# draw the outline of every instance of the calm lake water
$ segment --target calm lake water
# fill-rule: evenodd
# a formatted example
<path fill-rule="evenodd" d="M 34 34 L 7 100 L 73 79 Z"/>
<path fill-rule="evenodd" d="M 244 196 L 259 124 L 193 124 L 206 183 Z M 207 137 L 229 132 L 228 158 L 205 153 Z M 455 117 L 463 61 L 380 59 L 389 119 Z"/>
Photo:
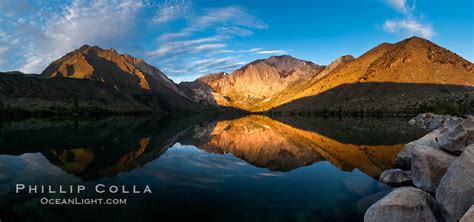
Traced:
<path fill-rule="evenodd" d="M 247 116 L 239 118 L 212 120 L 200 118 L 162 119 L 120 117 L 104 119 L 66 120 L 30 120 L 0 122 L 0 221 L 7 221 L 177 221 L 182 220 L 239 221 L 362 221 L 365 210 L 372 204 L 390 191 L 389 187 L 375 180 L 382 171 L 395 165 L 393 159 L 405 143 L 423 136 L 426 132 L 407 125 L 407 118 L 320 118 L 314 117 L 298 118 L 254 116 Z M 37 194 L 15 193 L 15 184 L 64 186 L 75 185 L 85 185 L 87 190 L 79 194 Z M 127 205 L 41 205 L 41 198 L 52 198 L 127 198 Z M 152 189 L 152 194 L 98 194 L 93 191 L 96 184 L 126 186 L 129 190 L 134 184 L 141 191 L 147 185 Z"/>

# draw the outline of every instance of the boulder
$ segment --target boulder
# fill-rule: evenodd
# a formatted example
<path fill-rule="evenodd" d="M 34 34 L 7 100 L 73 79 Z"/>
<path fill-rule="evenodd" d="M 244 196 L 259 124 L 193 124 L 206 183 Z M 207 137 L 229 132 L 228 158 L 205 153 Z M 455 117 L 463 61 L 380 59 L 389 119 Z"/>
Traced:
<path fill-rule="evenodd" d="M 429 147 L 422 149 L 417 149 L 413 150 L 411 161 L 411 167 L 413 184 L 417 187 L 425 191 L 434 193 L 441 179 L 446 172 L 450 164 L 456 160 L 458 156 L 455 156 L 436 148 Z"/>
<path fill-rule="evenodd" d="M 359 199 L 359 200 L 356 205 L 357 209 L 357 211 L 363 213 L 373 204 L 377 201 L 381 199 L 387 195 L 392 190 L 388 189 L 386 190 L 380 191 L 376 193 L 368 195 Z"/>
<path fill-rule="evenodd" d="M 412 176 L 411 171 L 404 171 L 401 169 L 388 169 L 390 170 L 386 170 L 380 175 L 379 180 L 384 183 L 393 186 L 403 186 L 411 184 L 412 180 Z"/>
<path fill-rule="evenodd" d="M 442 127 L 436 129 L 422 137 L 405 145 L 404 149 L 398 154 L 395 160 L 397 165 L 404 169 L 411 169 L 411 159 L 413 150 L 423 148 L 425 145 L 433 148 L 440 148 L 457 155 L 461 153 L 465 146 L 474 143 L 474 123 L 473 118 L 470 117 L 463 120 L 456 117 L 446 119 Z"/>
<path fill-rule="evenodd" d="M 459 220 L 463 215 L 474 203 L 474 146 L 468 146 L 459 158 L 451 164 L 445 174 L 442 178 L 436 191 L 436 197 L 445 221 L 450 222 Z"/>
<path fill-rule="evenodd" d="M 456 122 L 458 123 L 462 121 L 462 118 L 458 117 L 455 117 L 447 115 L 438 115 L 430 113 L 423 113 L 425 114 L 420 114 L 410 120 L 409 123 L 410 125 L 414 125 L 418 127 L 430 130 L 433 130 Z"/>
<path fill-rule="evenodd" d="M 398 166 L 404 169 L 411 169 L 411 162 L 413 151 L 419 149 L 428 149 L 432 148 L 429 145 L 428 139 L 424 139 L 427 135 L 426 136 L 421 138 L 418 140 L 413 141 L 405 145 L 404 149 L 400 151 L 396 157 L 395 161 Z"/>
<path fill-rule="evenodd" d="M 472 205 L 469 209 L 463 216 L 460 220 L 460 222 L 473 222 L 474 220 L 474 205 Z"/>
<path fill-rule="evenodd" d="M 474 122 L 473 118 L 466 118 L 460 123 L 451 126 L 445 130 L 440 133 L 440 135 L 435 138 L 436 145 L 435 146 L 452 153 L 459 155 L 461 154 L 466 146 L 474 143 Z"/>
<path fill-rule="evenodd" d="M 440 218 L 439 209 L 434 198 L 428 193 L 413 187 L 403 187 L 395 189 L 385 197 L 378 201 L 367 210 L 364 216 L 364 222 L 377 222 L 381 221 L 386 222 L 397 222 L 401 221 L 408 222 L 412 221 L 416 222 L 420 221 L 431 222 L 439 221 Z"/>

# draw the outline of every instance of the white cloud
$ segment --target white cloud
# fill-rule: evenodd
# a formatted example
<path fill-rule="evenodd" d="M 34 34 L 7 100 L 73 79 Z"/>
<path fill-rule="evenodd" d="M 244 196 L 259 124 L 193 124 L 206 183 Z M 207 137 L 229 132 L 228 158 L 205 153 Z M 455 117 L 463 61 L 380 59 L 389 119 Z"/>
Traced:
<path fill-rule="evenodd" d="M 179 66 L 181 68 L 177 69 L 171 68 L 171 66 L 167 66 L 163 67 L 163 70 L 173 73 L 176 75 L 177 82 L 182 81 L 192 81 L 197 77 L 205 74 L 221 72 L 231 72 L 241 67 L 248 63 L 244 61 L 238 61 L 241 59 L 241 55 L 234 56 L 230 56 L 221 58 L 215 57 L 210 57 L 201 59 L 199 58 L 194 58 L 186 61 L 182 61 L 178 64 L 171 65 L 175 67 Z"/>
<path fill-rule="evenodd" d="M 156 57 L 173 56 L 190 53 L 197 53 L 212 49 L 217 49 L 226 47 L 226 45 L 221 43 L 215 43 L 220 41 L 220 39 L 215 37 L 209 37 L 207 38 L 195 39 L 163 43 L 162 46 L 153 51 L 149 52 L 148 55 L 152 57 Z"/>
<path fill-rule="evenodd" d="M 383 27 L 385 31 L 399 35 L 404 37 L 419 36 L 426 38 L 430 38 L 436 34 L 433 28 L 430 24 L 422 22 L 418 17 L 414 15 L 416 7 L 416 1 L 414 0 L 412 1 L 411 5 L 405 0 L 387 0 L 388 4 L 396 9 L 403 14 L 403 18 L 399 19 L 389 19 L 384 22 Z"/>
<path fill-rule="evenodd" d="M 53 6 L 47 4 L 36 10 L 37 12 L 30 15 L 23 15 L 22 11 L 14 10 L 10 13 L 9 22 L 10 27 L 2 27 L 11 33 L 10 40 L 15 39 L 19 43 L 13 44 L 8 42 L 0 43 L 16 50 L 10 50 L 12 56 L 21 58 L 21 63 L 16 66 L 9 66 L 10 69 L 17 69 L 23 72 L 30 73 L 39 73 L 51 62 L 68 52 L 79 47 L 84 44 L 98 45 L 111 47 L 120 46 L 127 42 L 135 32 L 134 30 L 139 10 L 144 6 L 142 2 L 131 0 L 100 0 L 92 1 L 74 0 L 68 5 Z"/>
<path fill-rule="evenodd" d="M 257 48 L 245 50 L 237 50 L 227 48 L 227 42 L 235 37 L 247 37 L 253 35 L 255 30 L 267 28 L 267 24 L 262 21 L 248 10 L 238 6 L 226 6 L 228 7 L 213 8 L 195 11 L 185 17 L 186 24 L 175 32 L 161 34 L 157 39 L 160 46 L 149 52 L 148 55 L 157 58 L 168 60 L 171 56 L 174 60 L 164 64 L 165 70 L 169 71 L 171 75 L 177 75 L 178 77 L 183 74 L 204 74 L 221 71 L 228 71 L 239 66 L 247 62 L 239 61 L 240 56 L 236 56 L 220 58 L 214 58 L 213 55 L 228 53 L 255 53 L 263 48 Z M 201 38 L 205 41 L 198 41 L 201 39 L 192 39 L 196 36 L 211 36 L 213 37 Z M 199 59 L 189 60 L 189 55 L 198 56 Z"/>
<path fill-rule="evenodd" d="M 176 19 L 184 18 L 191 8 L 191 1 L 183 0 L 166 0 L 159 8 L 156 15 L 152 18 L 152 21 L 157 24 L 169 22 Z"/>
<path fill-rule="evenodd" d="M 248 50 L 250 52 L 255 52 L 263 50 L 263 48 L 253 48 Z"/>
<path fill-rule="evenodd" d="M 263 48 L 251 48 L 253 49 L 239 50 L 228 50 L 230 49 L 217 50 L 210 53 L 212 54 L 216 54 L 233 53 L 250 53 L 254 52 L 253 53 L 263 50 Z"/>
<path fill-rule="evenodd" d="M 406 0 L 387 0 L 387 1 L 391 6 L 400 11 L 404 13 L 408 13 L 409 12 L 409 8 Z"/>
<path fill-rule="evenodd" d="M 255 53 L 263 55 L 268 54 L 279 54 L 277 55 L 287 54 L 288 52 L 284 50 L 261 50 L 263 51 L 258 51 Z"/>
<path fill-rule="evenodd" d="M 174 73 L 182 73 L 185 69 L 187 75 L 194 74 L 198 69 L 202 72 L 227 70 L 246 63 L 237 56 L 218 58 L 214 58 L 206 64 L 188 66 L 191 58 L 199 58 L 193 60 L 201 60 L 208 59 L 219 53 L 243 53 L 255 54 L 264 48 L 244 49 L 240 50 L 227 48 L 233 38 L 251 36 L 257 30 L 267 28 L 267 24 L 243 7 L 237 6 L 228 6 L 217 8 L 197 9 L 193 7 L 191 0 L 166 0 L 162 3 L 145 0 L 99 0 L 41 1 L 36 4 L 30 4 L 30 0 L 18 0 L 18 4 L 9 4 L 0 0 L 0 67 L 0 71 L 17 70 L 28 73 L 40 73 L 48 64 L 84 44 L 97 45 L 103 48 L 115 48 L 121 51 L 140 56 L 145 56 L 150 63 L 169 70 L 172 77 Z"/>
<path fill-rule="evenodd" d="M 228 7 L 209 9 L 204 10 L 202 15 L 194 16 L 190 16 L 188 20 L 189 24 L 179 32 L 171 33 L 167 33 L 159 37 L 159 40 L 168 40 L 170 39 L 188 36 L 196 32 L 203 31 L 210 28 L 213 29 L 216 34 L 226 35 L 227 34 L 233 35 L 248 36 L 253 34 L 252 29 L 262 29 L 267 28 L 267 24 L 241 7 L 235 6 L 228 6 Z"/>
<path fill-rule="evenodd" d="M 385 30 L 391 33 L 395 33 L 403 36 L 406 37 L 415 36 L 413 35 L 420 36 L 426 38 L 430 38 L 435 34 L 431 25 L 427 24 L 423 24 L 413 19 L 405 19 L 401 20 L 386 20 L 383 26 Z"/>

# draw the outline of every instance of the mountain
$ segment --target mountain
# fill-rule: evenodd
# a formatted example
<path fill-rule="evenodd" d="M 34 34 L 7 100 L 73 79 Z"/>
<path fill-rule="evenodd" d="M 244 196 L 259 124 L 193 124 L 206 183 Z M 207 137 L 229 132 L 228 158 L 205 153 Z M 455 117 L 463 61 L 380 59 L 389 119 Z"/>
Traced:
<path fill-rule="evenodd" d="M 140 59 L 135 58 L 127 54 L 120 54 L 113 49 L 105 49 L 95 46 L 84 45 L 53 62 L 39 75 L 27 75 L 17 72 L 0 73 L 0 112 L 60 114 L 81 113 L 158 113 L 166 114 L 188 112 L 201 112 L 206 104 L 208 109 L 220 108 L 221 110 L 258 112 L 317 113 L 412 113 L 431 111 L 448 112 L 456 114 L 464 112 L 474 112 L 474 65 L 456 54 L 429 41 L 418 37 L 412 37 L 394 44 L 383 43 L 356 58 L 349 55 L 339 57 L 329 65 L 319 65 L 289 56 L 275 56 L 254 61 L 230 73 L 223 72 L 202 76 L 194 81 L 176 84 L 157 68 Z"/>
<path fill-rule="evenodd" d="M 472 107 L 474 95 L 474 65 L 456 54 L 429 41 L 418 37 L 413 37 L 394 44 L 384 43 L 372 49 L 343 67 L 330 73 L 324 78 L 304 90 L 299 91 L 291 102 L 276 108 L 277 111 L 290 111 L 321 110 L 354 112 L 354 111 L 377 112 L 417 112 L 424 108 L 437 106 L 441 103 L 449 102 L 448 106 L 459 106 L 466 111 L 473 112 Z"/>
<path fill-rule="evenodd" d="M 264 60 L 256 60 L 229 74 L 222 73 L 206 75 L 192 82 L 179 84 L 181 88 L 189 88 L 185 92 L 196 101 L 238 108 L 253 112 L 273 111 L 280 112 L 334 111 L 345 112 L 416 112 L 422 109 L 435 109 L 441 103 L 448 103 L 440 105 L 455 109 L 470 110 L 473 103 L 474 89 L 474 65 L 456 54 L 429 41 L 418 37 L 412 37 L 394 44 L 384 43 L 370 50 L 358 58 L 350 56 L 343 56 L 326 66 L 322 66 L 288 56 L 274 56 Z"/>
<path fill-rule="evenodd" d="M 180 92 L 174 82 L 158 69 L 148 64 L 142 59 L 135 58 L 127 54 L 121 55 L 113 49 L 105 49 L 95 46 L 84 45 L 50 64 L 41 74 L 45 78 L 54 78 L 59 77 L 96 80 L 113 87 L 118 91 L 123 90 L 134 90 L 141 89 L 157 95 L 165 102 L 174 107 L 184 107 L 191 104 L 191 100 Z"/>
<path fill-rule="evenodd" d="M 196 101 L 204 101 L 209 104 L 216 104 L 227 107 L 233 107 L 250 111 L 254 111 L 262 104 L 273 98 L 277 95 L 289 89 L 294 85 L 304 82 L 322 72 L 325 68 L 311 62 L 297 59 L 286 55 L 284 56 L 273 56 L 266 59 L 254 61 L 235 71 L 230 74 L 222 73 L 211 74 L 199 78 L 193 82 L 183 83 L 180 85 L 190 88 L 187 93 L 192 92 Z"/>
<path fill-rule="evenodd" d="M 144 60 L 135 58 L 127 54 L 122 55 L 113 49 L 103 49 L 96 46 L 84 45 L 53 62 L 39 75 L 25 75 L 17 72 L 6 74 L 0 74 L 0 99 L 1 103 L 0 110 L 8 110 L 9 112 L 60 113 L 64 114 L 82 112 L 123 113 L 161 113 L 196 112 L 200 107 L 179 91 L 175 83 L 158 69 L 148 64 Z"/>

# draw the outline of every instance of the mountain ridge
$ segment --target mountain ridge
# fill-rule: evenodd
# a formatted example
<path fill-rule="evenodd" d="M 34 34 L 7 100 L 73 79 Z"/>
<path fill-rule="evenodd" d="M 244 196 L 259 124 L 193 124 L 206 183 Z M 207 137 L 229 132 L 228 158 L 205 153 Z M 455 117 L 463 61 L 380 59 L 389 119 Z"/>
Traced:
<path fill-rule="evenodd" d="M 340 111 L 391 112 L 413 112 L 423 107 L 431 106 L 436 102 L 451 102 L 462 108 L 471 106 L 474 95 L 474 65 L 456 54 L 428 40 L 417 37 L 413 37 L 394 43 L 382 43 L 356 58 L 350 55 L 341 56 L 327 65 L 319 65 L 312 62 L 295 58 L 289 55 L 273 56 L 253 61 L 229 73 L 221 72 L 202 76 L 191 82 L 175 83 L 160 70 L 143 60 L 127 54 L 120 54 L 114 49 L 103 49 L 97 46 L 83 45 L 51 63 L 40 75 L 28 75 L 18 72 L 8 72 L 0 74 L 0 85 L 5 86 L 0 91 L 0 111 L 20 109 L 33 110 L 74 112 L 76 108 L 99 109 L 121 112 L 130 112 L 134 110 L 163 113 L 200 112 L 206 107 L 218 110 L 237 110 L 249 112 L 302 112 Z M 402 99 L 403 103 L 396 103 L 383 110 L 379 105 L 394 99 Z M 22 104 L 15 100 L 27 101 Z M 377 95 L 384 100 L 376 100 Z"/>
<path fill-rule="evenodd" d="M 304 81 L 292 81 L 285 83 L 283 89 L 276 90 L 252 101 L 248 101 L 254 94 L 254 88 L 261 88 L 258 78 L 251 78 L 273 71 L 273 77 L 280 72 L 257 64 L 268 64 L 268 60 L 278 57 L 271 57 L 265 60 L 256 60 L 227 75 L 226 79 L 233 79 L 227 83 L 216 84 L 214 80 L 207 83 L 210 88 L 210 94 L 217 104 L 223 106 L 234 106 L 252 112 L 265 112 L 278 107 L 280 111 L 290 111 L 290 108 L 280 109 L 286 104 L 305 97 L 315 96 L 319 94 L 342 85 L 361 83 L 400 83 L 419 84 L 458 85 L 470 87 L 474 86 L 474 65 L 456 54 L 430 41 L 417 37 L 411 37 L 396 43 L 383 43 L 369 50 L 357 58 L 350 56 L 342 56 L 326 66 L 314 65 L 321 69 L 313 69 L 313 74 L 303 75 Z M 250 78 L 256 82 L 247 81 L 245 87 L 249 90 L 231 89 L 242 87 L 231 83 L 238 82 L 238 78 L 246 79 Z M 319 107 L 311 107 L 311 104 L 298 104 L 299 107 L 315 110 Z M 420 95 L 407 93 L 415 100 Z M 444 100 L 451 100 L 457 96 L 446 96 Z M 334 98 L 340 100 L 340 104 L 344 102 L 346 98 Z M 423 105 L 430 101 L 415 101 Z M 467 95 L 465 90 L 460 89 L 462 95 Z M 273 81 L 275 85 L 282 84 L 278 81 Z M 459 88 L 449 88 L 454 90 L 456 94 Z M 399 107 L 397 111 L 406 109 Z M 306 70 L 306 74 L 311 72 Z"/>

